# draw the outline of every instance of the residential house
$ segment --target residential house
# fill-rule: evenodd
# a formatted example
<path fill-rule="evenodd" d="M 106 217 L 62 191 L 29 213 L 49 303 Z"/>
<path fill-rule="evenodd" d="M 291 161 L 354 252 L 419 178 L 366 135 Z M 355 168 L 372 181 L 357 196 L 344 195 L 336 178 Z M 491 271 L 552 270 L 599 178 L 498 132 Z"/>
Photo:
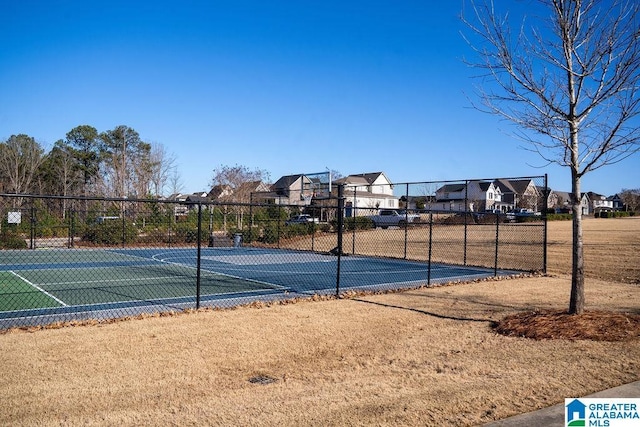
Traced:
<path fill-rule="evenodd" d="M 344 185 L 345 208 L 345 216 L 360 216 L 373 214 L 375 210 L 384 208 L 389 209 L 397 209 L 399 206 L 399 199 L 393 193 L 394 186 L 388 178 L 383 172 L 354 174 L 335 180 L 334 183 L 338 185 Z M 335 188 L 332 193 L 337 196 L 337 191 Z"/>
<path fill-rule="evenodd" d="M 174 212 L 174 216 L 178 217 L 179 216 L 184 216 L 188 214 L 188 208 L 186 202 L 188 195 L 180 193 L 173 193 L 167 197 L 167 200 L 180 202 L 180 204 L 174 204 L 173 206 Z"/>
<path fill-rule="evenodd" d="M 186 195 L 182 193 L 174 193 L 166 197 L 166 200 L 177 201 L 185 201 L 187 196 L 188 195 Z"/>
<path fill-rule="evenodd" d="M 208 193 L 206 192 L 197 192 L 186 196 L 185 201 L 186 203 L 190 204 L 205 203 L 209 201 L 208 198 Z"/>
<path fill-rule="evenodd" d="M 441 211 L 473 211 L 496 210 L 504 212 L 514 209 L 529 209 L 533 211 L 540 211 L 544 209 L 546 204 L 544 196 L 544 189 L 538 188 L 532 179 L 497 179 L 492 181 L 485 181 L 475 180 L 458 183 L 445 184 L 436 190 L 435 201 L 430 201 L 425 205 L 426 209 Z"/>
<path fill-rule="evenodd" d="M 567 192 L 552 190 L 549 195 L 548 206 L 549 209 L 553 209 L 557 213 L 571 213 L 571 194 Z"/>
<path fill-rule="evenodd" d="M 572 213 L 571 197 L 571 193 L 555 190 L 549 190 L 549 194 L 547 200 L 547 208 L 554 211 L 557 213 Z M 582 193 L 580 203 L 582 215 L 588 215 L 591 209 L 591 202 L 589 197 L 589 193 Z"/>
<path fill-rule="evenodd" d="M 494 181 L 501 190 L 503 195 L 502 199 L 501 210 L 506 211 L 513 209 L 528 209 L 537 212 L 544 209 L 546 203 L 543 196 L 544 192 L 541 188 L 537 187 L 532 179 L 498 179 Z"/>
<path fill-rule="evenodd" d="M 234 200 L 238 202 L 247 203 L 251 203 L 255 201 L 261 201 L 259 195 L 267 193 L 271 190 L 271 185 L 258 180 L 259 181 L 249 181 L 242 184 L 234 191 Z"/>
<path fill-rule="evenodd" d="M 446 184 L 437 189 L 435 199 L 432 203 L 428 204 L 427 209 L 431 210 L 454 211 L 464 211 L 469 210 L 469 203 L 466 194 L 467 187 L 465 183 L 456 183 L 454 184 Z"/>
<path fill-rule="evenodd" d="M 198 209 L 198 204 L 210 202 L 207 196 L 209 194 L 206 192 L 197 192 L 187 195 L 184 200 L 184 205 L 181 205 L 186 207 L 187 212 Z"/>
<path fill-rule="evenodd" d="M 587 194 L 589 198 L 590 203 L 589 204 L 589 214 L 595 214 L 604 211 L 613 211 L 613 200 L 608 199 L 606 196 L 592 192 L 588 192 Z"/>
<path fill-rule="evenodd" d="M 304 191 L 311 186 L 312 182 L 310 178 L 302 174 L 295 175 L 284 176 L 279 179 L 273 184 L 271 186 L 268 194 L 261 194 L 265 198 L 272 198 L 276 204 L 287 205 L 297 205 L 301 206 L 308 205 L 309 203 L 308 197 L 311 196 Z"/>
<path fill-rule="evenodd" d="M 589 213 L 590 208 L 591 204 L 590 198 L 588 193 L 582 193 L 581 199 L 580 202 L 580 208 L 583 216 L 584 215 L 588 215 Z"/>
<path fill-rule="evenodd" d="M 625 205 L 623 199 L 618 195 L 620 194 L 616 194 L 607 198 L 607 201 L 611 202 L 614 211 L 621 211 L 625 210 Z"/>
<path fill-rule="evenodd" d="M 198 203 L 205 203 L 209 201 L 207 197 L 208 192 L 197 192 L 192 194 L 174 193 L 167 197 L 167 200 L 181 202 L 173 205 L 174 213 L 176 217 L 182 216 L 186 216 L 190 211 L 197 208 Z"/>
<path fill-rule="evenodd" d="M 425 207 L 430 210 L 441 211 L 479 211 L 493 209 L 505 210 L 506 208 L 502 200 L 503 194 L 501 188 L 495 182 L 487 181 L 476 181 L 478 180 L 460 183 L 446 184 L 436 190 L 435 201 L 428 203 Z"/>
<path fill-rule="evenodd" d="M 227 199 L 233 194 L 233 190 L 231 186 L 226 184 L 222 185 L 223 184 L 219 184 L 212 187 L 212 188 L 207 195 L 208 199 L 214 201 L 222 201 Z"/>

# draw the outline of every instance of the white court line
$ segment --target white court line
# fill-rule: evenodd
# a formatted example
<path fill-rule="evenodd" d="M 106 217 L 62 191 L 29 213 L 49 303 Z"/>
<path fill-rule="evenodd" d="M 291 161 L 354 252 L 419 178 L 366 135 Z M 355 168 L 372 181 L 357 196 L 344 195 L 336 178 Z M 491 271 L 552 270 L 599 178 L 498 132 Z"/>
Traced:
<path fill-rule="evenodd" d="M 8 271 L 12 274 L 29 285 L 51 298 L 63 306 L 68 306 L 68 304 L 46 291 L 39 286 L 31 282 L 14 271 Z"/>
<path fill-rule="evenodd" d="M 177 276 L 168 276 L 164 277 L 160 276 L 156 277 L 128 278 L 112 279 L 90 280 L 76 281 L 56 282 L 47 283 L 46 286 L 53 285 L 61 285 L 82 284 L 103 283 L 124 282 L 125 284 L 130 282 L 139 281 L 161 280 L 164 279 L 175 279 Z M 189 279 L 193 279 L 190 276 Z"/>
<path fill-rule="evenodd" d="M 293 264 L 318 262 L 327 263 L 333 263 L 337 261 L 336 256 L 313 253 L 302 254 L 298 253 L 287 253 L 269 254 L 261 253 L 259 254 L 220 255 L 208 255 L 202 256 L 202 259 L 220 262 L 226 264 L 256 266 L 257 265 L 282 264 Z"/>
<path fill-rule="evenodd" d="M 201 267 L 201 271 L 216 275 L 240 280 L 248 282 L 255 283 L 268 286 L 272 289 L 289 289 L 289 287 L 280 285 L 273 283 L 249 278 L 241 276 L 237 276 L 213 270 L 206 269 Z M 174 251 L 165 251 L 153 255 L 152 259 L 161 263 L 171 265 L 177 266 L 188 269 L 197 270 L 197 266 L 192 266 L 171 261 L 167 260 L 172 258 L 158 258 L 163 255 L 172 253 Z"/>

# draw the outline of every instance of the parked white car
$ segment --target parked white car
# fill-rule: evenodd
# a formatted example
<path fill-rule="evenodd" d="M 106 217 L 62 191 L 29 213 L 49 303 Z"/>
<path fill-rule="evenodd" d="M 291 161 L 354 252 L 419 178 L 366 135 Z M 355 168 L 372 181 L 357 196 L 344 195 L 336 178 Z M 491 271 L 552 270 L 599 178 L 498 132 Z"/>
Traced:
<path fill-rule="evenodd" d="M 420 221 L 420 216 L 416 214 L 410 214 L 405 211 L 401 211 L 390 209 L 381 209 L 377 215 L 373 215 L 368 217 L 373 221 L 374 227 L 380 227 L 384 229 L 393 226 L 404 227 L 407 223 L 418 222 Z"/>

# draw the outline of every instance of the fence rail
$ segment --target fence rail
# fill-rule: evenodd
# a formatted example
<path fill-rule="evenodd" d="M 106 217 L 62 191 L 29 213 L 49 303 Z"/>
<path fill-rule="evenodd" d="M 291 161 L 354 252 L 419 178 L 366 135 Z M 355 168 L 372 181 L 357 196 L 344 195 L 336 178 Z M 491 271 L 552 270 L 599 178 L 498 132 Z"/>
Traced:
<path fill-rule="evenodd" d="M 103 319 L 163 311 L 175 311 L 204 307 L 226 307 L 258 301 L 269 301 L 318 294 L 338 294 L 347 290 L 390 290 L 522 272 L 546 271 L 546 210 L 520 218 L 495 209 L 482 211 L 467 209 L 477 201 L 461 200 L 465 207 L 446 205 L 426 188 L 442 188 L 450 183 L 398 184 L 405 194 L 390 196 L 391 189 L 378 189 L 374 196 L 398 201 L 392 222 L 380 222 L 381 206 L 366 207 L 363 189 L 339 186 L 335 197 L 307 206 L 273 203 L 222 203 L 201 201 L 188 204 L 172 201 L 0 194 L 0 329 L 83 319 Z M 290 218 L 304 212 L 318 220 L 300 223 Z M 539 187 L 547 189 L 546 178 L 539 177 Z"/>

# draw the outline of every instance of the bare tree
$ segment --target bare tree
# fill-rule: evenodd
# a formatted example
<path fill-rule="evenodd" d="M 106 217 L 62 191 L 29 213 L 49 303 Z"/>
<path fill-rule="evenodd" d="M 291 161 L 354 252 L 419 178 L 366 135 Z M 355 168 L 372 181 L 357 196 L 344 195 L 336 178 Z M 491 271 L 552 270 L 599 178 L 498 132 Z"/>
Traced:
<path fill-rule="evenodd" d="M 176 167 L 176 158 L 173 154 L 169 154 L 162 144 L 152 143 L 151 145 L 150 158 L 152 194 L 156 196 L 163 194 L 172 173 Z"/>
<path fill-rule="evenodd" d="M 572 285 L 569 312 L 577 315 L 584 311 L 584 269 L 580 179 L 587 173 L 604 166 L 614 164 L 640 151 L 640 132 L 636 118 L 640 113 L 640 3 L 633 0 L 616 0 L 605 2 L 594 0 L 537 0 L 532 16 L 520 18 L 516 33 L 511 31 L 511 15 L 498 13 L 492 0 L 471 0 L 471 8 L 463 18 L 471 31 L 467 38 L 480 60 L 470 64 L 486 71 L 478 88 L 480 103 L 477 108 L 500 116 L 518 125 L 517 136 L 527 142 L 527 146 L 549 163 L 554 163 L 570 168 L 572 185 L 571 200 L 573 215 Z"/>
<path fill-rule="evenodd" d="M 170 193 L 175 194 L 179 193 L 184 190 L 184 185 L 180 174 L 177 167 L 173 167 L 169 173 L 169 179 L 168 177 L 169 183 Z"/>
<path fill-rule="evenodd" d="M 230 193 L 225 200 L 243 203 L 248 203 L 250 200 L 250 193 L 249 188 L 244 184 L 254 182 L 265 181 L 269 179 L 269 173 L 264 170 L 256 169 L 252 170 L 245 166 L 240 165 L 230 166 L 222 165 L 215 169 L 211 184 L 215 186 L 219 185 L 231 189 Z"/>
<path fill-rule="evenodd" d="M 640 207 L 640 189 L 623 189 L 620 195 L 623 202 L 628 210 L 632 212 L 637 212 Z"/>
<path fill-rule="evenodd" d="M 256 169 L 252 170 L 245 166 L 240 165 L 230 166 L 222 165 L 215 169 L 211 184 L 215 187 L 219 186 L 219 188 L 224 189 L 224 195 L 220 199 L 224 201 L 246 204 L 251 202 L 252 193 L 256 191 L 260 183 L 269 180 L 269 173 L 265 170 Z M 242 228 L 243 215 L 245 210 L 244 205 L 239 205 L 236 211 L 236 220 L 238 228 Z"/>
<path fill-rule="evenodd" d="M 7 189 L 11 192 L 24 194 L 30 192 L 39 167 L 43 160 L 43 156 L 44 150 L 36 140 L 28 135 L 21 134 L 17 135 L 13 135 L 5 142 L 0 144 L 0 176 L 7 180 Z"/>

